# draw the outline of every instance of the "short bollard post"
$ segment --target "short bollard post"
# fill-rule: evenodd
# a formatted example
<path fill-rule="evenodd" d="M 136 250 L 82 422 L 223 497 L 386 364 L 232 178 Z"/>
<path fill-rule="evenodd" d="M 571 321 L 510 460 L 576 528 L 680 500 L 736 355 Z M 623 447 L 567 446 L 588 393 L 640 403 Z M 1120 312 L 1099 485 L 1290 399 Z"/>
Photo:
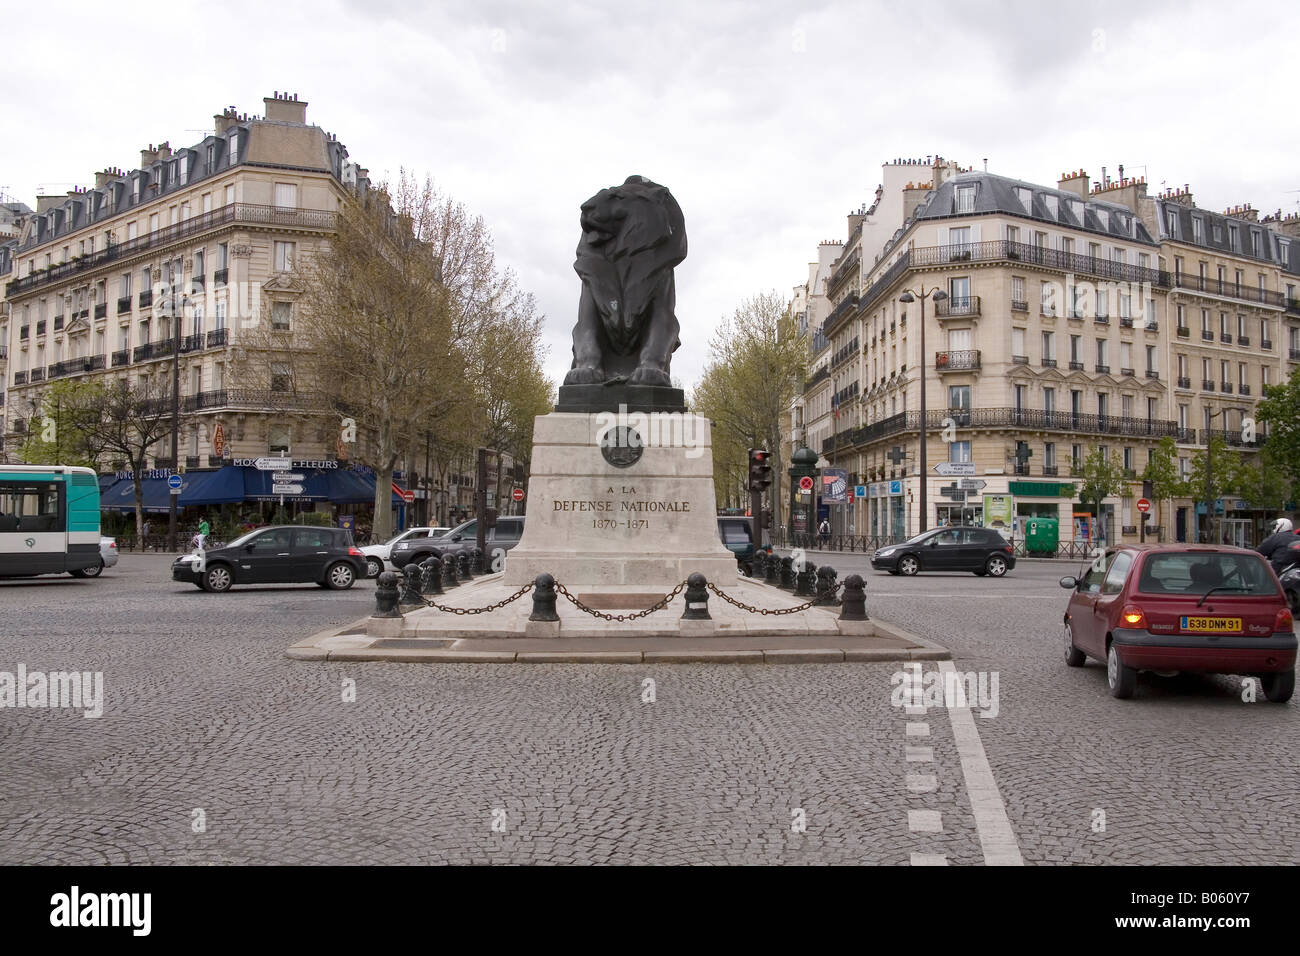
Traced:
<path fill-rule="evenodd" d="M 473 566 L 476 572 L 480 574 L 487 574 L 489 571 L 484 562 L 484 554 L 482 550 L 476 547 L 472 551 L 472 556 Z"/>
<path fill-rule="evenodd" d="M 459 576 L 463 580 L 468 581 L 472 579 L 471 556 L 470 552 L 466 551 L 462 551 L 457 555 Z"/>
<path fill-rule="evenodd" d="M 711 620 L 708 608 L 709 593 L 707 587 L 707 581 L 703 573 L 695 572 L 688 576 L 685 594 L 685 607 L 681 620 Z"/>
<path fill-rule="evenodd" d="M 868 619 L 865 606 L 865 583 L 861 575 L 852 574 L 845 578 L 841 609 L 839 620 L 860 621 Z"/>
<path fill-rule="evenodd" d="M 385 571 L 378 576 L 376 590 L 376 609 L 372 617 L 381 618 L 398 618 L 402 617 L 399 607 L 398 575 L 391 571 Z"/>
<path fill-rule="evenodd" d="M 796 586 L 795 573 L 792 557 L 786 556 L 781 559 L 781 571 L 779 587 L 785 590 L 794 591 Z"/>
<path fill-rule="evenodd" d="M 402 582 L 399 603 L 405 605 L 419 605 L 425 603 L 421 590 L 421 584 L 422 574 L 418 566 L 413 563 L 409 563 L 402 570 Z"/>
<path fill-rule="evenodd" d="M 423 593 L 430 595 L 440 595 L 444 593 L 441 583 L 442 576 L 440 563 L 436 557 L 428 557 L 420 566 L 423 577 Z"/>
<path fill-rule="evenodd" d="M 810 562 L 803 562 L 797 574 L 795 594 L 801 596 L 811 597 L 815 595 L 814 588 L 816 580 L 816 567 Z"/>
<path fill-rule="evenodd" d="M 834 568 L 828 565 L 824 565 L 817 569 L 817 594 L 814 604 L 820 606 L 834 606 L 836 602 L 837 580 L 837 573 Z"/>
<path fill-rule="evenodd" d="M 459 583 L 457 572 L 457 561 L 455 556 L 451 554 L 447 554 L 442 559 L 443 579 L 444 587 L 448 589 L 455 587 Z"/>
<path fill-rule="evenodd" d="M 761 547 L 755 551 L 752 561 L 752 578 L 759 579 L 765 577 L 766 573 L 767 554 Z"/>
<path fill-rule="evenodd" d="M 560 620 L 556 608 L 557 597 L 556 582 L 552 575 L 544 572 L 536 576 L 532 596 L 533 606 L 529 621 L 556 622 Z"/>
<path fill-rule="evenodd" d="M 765 571 L 765 579 L 766 583 L 779 586 L 781 567 L 781 559 L 773 555 L 769 555 Z"/>

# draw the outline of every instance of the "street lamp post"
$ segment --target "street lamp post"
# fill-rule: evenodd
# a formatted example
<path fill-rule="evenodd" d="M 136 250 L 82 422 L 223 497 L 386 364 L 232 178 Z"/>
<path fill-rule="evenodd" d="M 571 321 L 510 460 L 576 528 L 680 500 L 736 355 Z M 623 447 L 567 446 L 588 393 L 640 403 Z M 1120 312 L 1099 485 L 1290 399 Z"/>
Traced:
<path fill-rule="evenodd" d="M 1212 422 L 1222 414 L 1222 410 L 1208 412 L 1207 419 L 1206 440 L 1205 483 L 1206 516 L 1205 535 L 1207 544 L 1213 543 L 1211 532 L 1211 516 L 1213 507 L 1212 490 Z"/>
<path fill-rule="evenodd" d="M 919 299 L 920 303 L 920 337 L 919 341 L 920 353 L 920 424 L 919 433 L 920 449 L 919 466 L 920 476 L 919 525 L 921 534 L 928 530 L 928 506 L 927 483 L 928 476 L 927 435 L 927 405 L 926 401 L 927 385 L 926 371 L 927 367 L 925 334 L 926 330 L 925 313 L 925 300 L 932 297 L 936 303 L 947 299 L 947 294 L 942 288 L 936 287 L 927 288 L 923 284 L 919 290 L 905 290 L 898 301 L 908 304 Z"/>
<path fill-rule="evenodd" d="M 173 353 L 172 386 L 171 457 L 173 474 L 179 474 L 179 393 L 180 371 L 179 361 L 180 347 L 180 334 L 185 305 L 188 297 L 184 295 L 180 295 L 181 309 L 179 314 L 176 309 L 177 293 L 173 290 L 171 295 L 172 315 L 172 349 Z M 177 548 L 177 507 L 179 495 L 170 493 L 169 487 L 169 550 L 174 552 Z"/>

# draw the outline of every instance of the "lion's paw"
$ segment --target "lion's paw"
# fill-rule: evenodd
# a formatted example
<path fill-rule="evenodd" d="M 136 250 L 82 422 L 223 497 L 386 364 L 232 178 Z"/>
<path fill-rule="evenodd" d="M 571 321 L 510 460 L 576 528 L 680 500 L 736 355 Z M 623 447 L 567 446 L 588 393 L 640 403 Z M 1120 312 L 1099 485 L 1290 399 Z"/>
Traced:
<path fill-rule="evenodd" d="M 588 366 L 573 368 L 567 374 L 564 381 L 564 385 L 601 384 L 607 379 L 602 368 Z"/>
<path fill-rule="evenodd" d="M 629 380 L 630 384 L 637 385 L 662 386 L 671 386 L 671 379 L 666 371 L 651 365 L 641 365 L 634 371 Z"/>

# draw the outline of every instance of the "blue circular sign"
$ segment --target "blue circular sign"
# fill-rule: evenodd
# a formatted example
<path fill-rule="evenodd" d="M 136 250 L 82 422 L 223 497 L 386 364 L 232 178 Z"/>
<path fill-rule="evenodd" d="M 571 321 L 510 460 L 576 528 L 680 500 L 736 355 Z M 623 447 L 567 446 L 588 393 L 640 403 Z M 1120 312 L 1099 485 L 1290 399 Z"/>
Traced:
<path fill-rule="evenodd" d="M 182 476 L 175 474 L 168 476 L 167 480 L 169 488 L 180 488 L 182 484 Z"/>

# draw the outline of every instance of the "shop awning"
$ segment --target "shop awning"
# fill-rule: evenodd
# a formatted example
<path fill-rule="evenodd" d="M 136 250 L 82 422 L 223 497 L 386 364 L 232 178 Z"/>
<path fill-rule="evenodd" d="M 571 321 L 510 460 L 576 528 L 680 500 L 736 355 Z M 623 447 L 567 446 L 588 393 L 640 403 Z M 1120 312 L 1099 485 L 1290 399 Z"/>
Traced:
<path fill-rule="evenodd" d="M 110 510 L 132 512 L 135 508 L 135 498 L 134 483 L 132 479 L 121 479 L 105 492 L 101 490 L 101 510 Z M 142 495 L 144 510 L 148 512 L 168 512 L 170 508 L 170 495 L 164 478 L 144 478 L 142 482 Z"/>
<path fill-rule="evenodd" d="M 224 466 L 216 471 L 205 471 L 191 472 L 185 475 L 179 505 L 183 507 L 215 505 L 245 501 L 245 493 L 244 469 L 236 466 Z"/>

